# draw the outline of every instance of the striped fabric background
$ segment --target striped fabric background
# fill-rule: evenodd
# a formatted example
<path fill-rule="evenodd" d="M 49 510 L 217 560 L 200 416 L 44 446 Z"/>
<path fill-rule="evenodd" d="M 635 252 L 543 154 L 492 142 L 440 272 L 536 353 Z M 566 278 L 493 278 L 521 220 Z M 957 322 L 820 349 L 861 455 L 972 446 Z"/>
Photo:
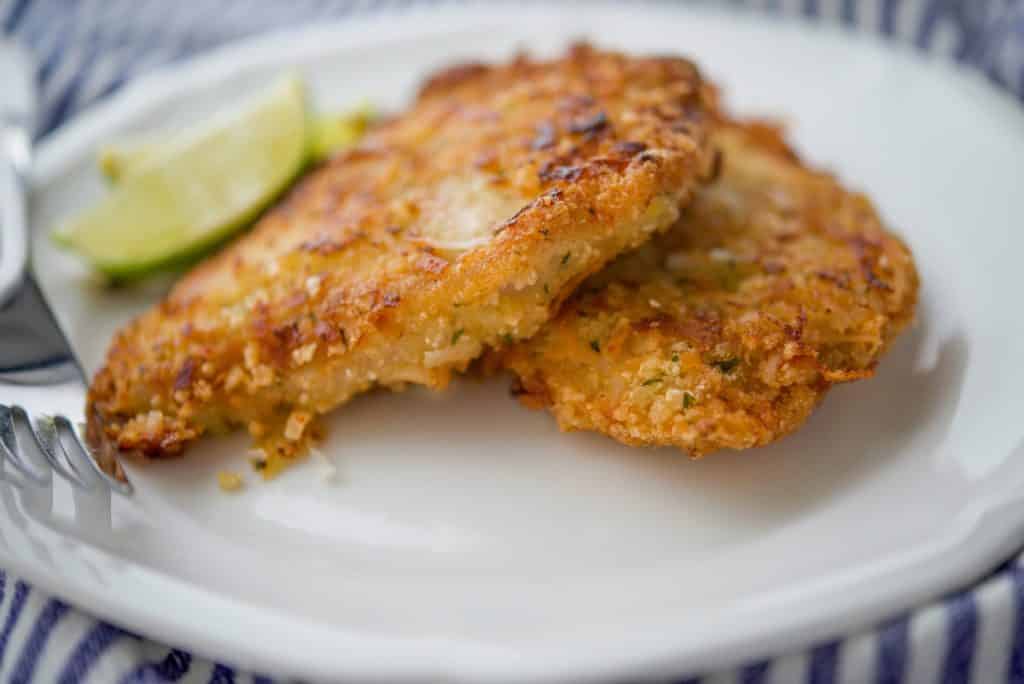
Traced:
<path fill-rule="evenodd" d="M 339 0 L 27 0 L 0 0 L 0 29 L 29 47 L 38 59 L 42 106 L 39 134 L 44 136 L 83 108 L 142 72 L 242 36 L 280 27 L 410 6 L 415 0 L 394 2 Z M 944 600 L 896 618 L 870 631 L 720 673 L 678 679 L 682 682 L 722 683 L 894 683 L 1024 682 L 1024 561 L 1019 557 L 996 569 L 986 580 Z M 237 672 L 228 665 L 202 661 L 185 652 L 145 640 L 112 625 L 96 621 L 0 570 L 0 681 L 61 683 L 268 682 L 269 678 Z M 883 35 L 973 66 L 1024 100 L 1024 0 L 731 0 L 728 4 L 775 13 L 799 14 Z"/>

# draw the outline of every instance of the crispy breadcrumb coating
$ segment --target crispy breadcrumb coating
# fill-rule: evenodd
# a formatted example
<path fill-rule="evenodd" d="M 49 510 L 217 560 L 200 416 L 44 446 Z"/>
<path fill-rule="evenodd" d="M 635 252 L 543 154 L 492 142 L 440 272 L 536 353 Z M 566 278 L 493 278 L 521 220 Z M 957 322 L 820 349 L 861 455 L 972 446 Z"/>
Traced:
<path fill-rule="evenodd" d="M 190 272 L 159 305 L 118 332 L 88 396 L 89 436 L 108 467 L 117 451 L 151 457 L 174 456 L 205 433 L 246 425 L 263 449 L 259 467 L 268 476 L 302 453 L 318 416 L 375 386 L 396 388 L 411 382 L 439 388 L 488 346 L 532 336 L 576 286 L 624 250 L 635 247 L 672 224 L 697 183 L 711 174 L 713 95 L 690 62 L 676 58 L 635 58 L 579 45 L 552 62 L 521 57 L 505 65 L 465 65 L 432 77 L 409 110 L 380 125 L 358 146 L 313 171 L 249 233 Z"/>
<path fill-rule="evenodd" d="M 773 125 L 755 122 L 724 126 L 714 137 L 724 156 L 720 180 L 700 191 L 673 228 L 589 279 L 535 338 L 508 348 L 496 358 L 518 376 L 521 399 L 530 406 L 549 407 L 564 430 L 596 430 L 630 445 L 674 445 L 697 457 L 723 448 L 742 449 L 767 444 L 798 428 L 834 383 L 870 377 L 889 344 L 913 317 L 918 287 L 917 273 L 907 246 L 884 228 L 866 197 L 845 190 L 832 176 L 802 166 Z"/>

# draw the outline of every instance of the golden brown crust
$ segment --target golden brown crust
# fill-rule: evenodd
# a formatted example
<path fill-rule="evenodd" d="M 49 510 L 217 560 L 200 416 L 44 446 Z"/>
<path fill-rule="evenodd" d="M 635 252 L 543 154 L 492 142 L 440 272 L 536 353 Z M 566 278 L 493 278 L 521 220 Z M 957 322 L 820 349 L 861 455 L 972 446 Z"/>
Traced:
<path fill-rule="evenodd" d="M 280 435 L 375 385 L 400 386 L 408 381 L 439 388 L 489 344 L 531 336 L 578 283 L 616 256 L 671 224 L 694 185 L 711 170 L 712 95 L 690 63 L 680 59 L 631 58 L 578 45 L 561 59 L 545 63 L 519 58 L 507 65 L 462 67 L 432 78 L 410 110 L 380 126 L 359 146 L 312 172 L 247 235 L 191 271 L 160 305 L 119 332 L 89 392 L 90 438 L 109 449 L 159 457 L 175 455 L 204 432 L 245 424 L 272 447 L 270 472 L 301 449 Z"/>
<path fill-rule="evenodd" d="M 538 335 L 495 356 L 518 376 L 517 391 L 527 405 L 550 407 L 564 430 L 596 430 L 633 445 L 675 445 L 696 457 L 723 448 L 741 449 L 766 444 L 800 427 L 832 384 L 871 376 L 880 356 L 913 316 L 919 283 L 908 247 L 884 229 L 866 197 L 846 191 L 832 177 L 801 165 L 775 126 L 757 121 L 744 125 L 727 125 L 715 135 L 725 159 L 720 180 L 700 191 L 675 227 L 593 276 Z"/>

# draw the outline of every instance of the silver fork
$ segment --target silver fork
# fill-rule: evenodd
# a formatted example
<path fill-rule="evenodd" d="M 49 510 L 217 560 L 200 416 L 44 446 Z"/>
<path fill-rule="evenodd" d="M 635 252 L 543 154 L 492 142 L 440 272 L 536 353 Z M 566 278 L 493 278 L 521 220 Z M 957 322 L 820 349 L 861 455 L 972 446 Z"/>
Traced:
<path fill-rule="evenodd" d="M 56 350 L 47 364 L 19 364 L 5 358 L 6 371 L 0 367 L 0 381 L 16 384 L 43 384 L 74 377 L 83 384 L 85 378 L 51 312 L 27 276 L 28 252 L 27 193 L 36 101 L 34 67 L 26 53 L 10 41 L 0 39 L 0 83 L 4 84 L 0 97 L 0 335 L 7 329 L 9 335 L 43 325 L 51 330 L 46 343 Z M 131 484 L 116 462 L 111 461 L 105 470 L 87 447 L 79 426 L 63 415 L 32 417 L 22 406 L 0 404 L 0 471 L 7 462 L 21 474 L 21 484 L 50 487 L 54 471 L 78 490 L 92 491 L 100 487 L 127 495 L 132 492 Z M 12 342 L 3 346 L 11 350 L 19 346 Z"/>

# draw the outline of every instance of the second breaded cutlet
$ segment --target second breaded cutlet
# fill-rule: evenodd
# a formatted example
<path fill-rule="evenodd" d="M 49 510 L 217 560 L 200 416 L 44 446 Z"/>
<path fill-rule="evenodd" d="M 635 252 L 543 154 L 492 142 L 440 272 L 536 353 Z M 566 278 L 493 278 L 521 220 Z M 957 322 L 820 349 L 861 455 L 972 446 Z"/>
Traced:
<path fill-rule="evenodd" d="M 361 145 L 314 170 L 248 234 L 189 273 L 160 304 L 119 332 L 90 388 L 87 408 L 90 441 L 103 450 L 105 464 L 118 452 L 153 457 L 175 456 L 201 435 L 244 425 L 261 441 L 260 469 L 270 475 L 300 454 L 314 417 L 375 386 L 398 388 L 409 382 L 439 388 L 490 345 L 531 337 L 579 283 L 617 256 L 671 225 L 696 185 L 714 166 L 709 137 L 714 97 L 690 62 L 677 58 L 635 58 L 579 46 L 552 62 L 518 58 L 504 65 L 463 65 L 432 77 L 410 109 L 376 128 Z"/>
<path fill-rule="evenodd" d="M 715 136 L 724 160 L 719 181 L 701 190 L 674 227 L 590 279 L 537 336 L 497 354 L 497 360 L 518 375 L 518 391 L 527 405 L 550 408 L 564 430 L 596 430 L 630 445 L 674 445 L 697 457 L 723 448 L 742 449 L 767 444 L 800 427 L 833 384 L 871 376 L 880 357 L 913 316 L 919 281 L 909 248 L 883 226 L 867 198 L 845 190 L 832 176 L 804 167 L 787 145 L 779 129 L 766 123 L 752 123 L 725 125 Z"/>

